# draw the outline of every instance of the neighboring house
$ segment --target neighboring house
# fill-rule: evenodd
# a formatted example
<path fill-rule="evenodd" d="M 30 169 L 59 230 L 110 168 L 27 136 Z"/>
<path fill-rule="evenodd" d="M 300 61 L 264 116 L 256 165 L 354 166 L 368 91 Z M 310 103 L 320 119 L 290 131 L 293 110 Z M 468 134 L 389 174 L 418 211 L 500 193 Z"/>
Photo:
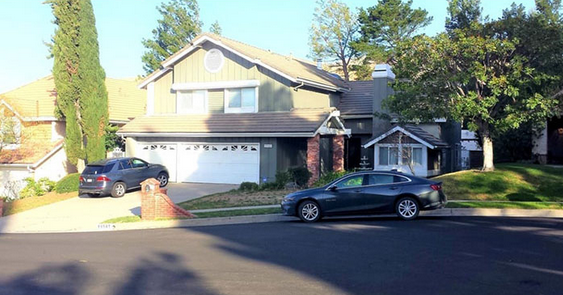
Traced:
<path fill-rule="evenodd" d="M 390 122 L 374 117 L 373 130 L 373 137 L 364 141 L 363 148 L 373 148 L 373 166 L 375 170 L 388 170 L 395 169 L 408 173 L 413 173 L 418 176 L 428 177 L 450 172 L 461 169 L 461 124 L 441 119 L 437 119 L 432 122 L 417 124 L 397 124 L 394 120 Z M 388 65 L 377 65 L 372 75 L 374 83 L 374 90 L 373 113 L 386 113 L 381 104 L 382 100 L 393 93 L 390 83 L 394 82 L 395 76 Z"/>
<path fill-rule="evenodd" d="M 147 112 L 123 126 L 118 134 L 126 137 L 126 151 L 129 156 L 136 156 L 151 162 L 161 163 L 168 167 L 171 181 L 181 182 L 240 183 L 246 181 L 260 183 L 273 181 L 277 172 L 293 167 L 306 166 L 312 174 L 312 181 L 316 180 L 322 171 L 341 170 L 345 165 L 349 169 L 361 167 L 373 168 L 373 148 L 361 148 L 378 130 L 383 130 L 391 126 L 388 122 L 373 117 L 373 112 L 381 109 L 381 100 L 390 93 L 386 71 L 381 77 L 375 72 L 373 81 L 347 83 L 337 76 L 324 71 L 320 65 L 307 61 L 281 55 L 220 36 L 204 33 L 196 38 L 188 45 L 164 61 L 160 70 L 155 71 L 139 84 L 140 88 L 147 89 Z"/>
<path fill-rule="evenodd" d="M 547 121 L 545 127 L 539 132 L 538 136 L 534 139 L 532 153 L 537 161 L 541 164 L 551 163 L 552 164 L 563 164 L 563 117 L 558 118 L 554 117 Z"/>
<path fill-rule="evenodd" d="M 4 147 L 0 153 L 0 182 L 20 181 L 28 177 L 32 177 L 37 180 L 44 177 L 54 180 L 58 180 L 70 172 L 74 172 L 76 168 L 68 163 L 63 147 L 63 140 L 65 133 L 65 122 L 57 119 L 54 114 L 55 108 L 56 94 L 54 80 L 51 75 L 36 81 L 0 95 L 0 108 L 5 116 L 12 117 L 16 124 L 18 136 L 14 142 Z M 110 123 L 121 126 L 134 117 L 145 112 L 146 93 L 136 87 L 137 82 L 133 79 L 124 80 L 107 78 L 106 85 L 108 92 L 108 104 L 110 119 Z"/>

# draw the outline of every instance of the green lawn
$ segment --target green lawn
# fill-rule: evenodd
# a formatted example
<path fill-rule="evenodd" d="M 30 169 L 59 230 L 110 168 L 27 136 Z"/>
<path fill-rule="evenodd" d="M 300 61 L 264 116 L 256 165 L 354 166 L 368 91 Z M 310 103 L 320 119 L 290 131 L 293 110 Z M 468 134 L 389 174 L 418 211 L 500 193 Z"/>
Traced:
<path fill-rule="evenodd" d="M 62 193 L 50 192 L 42 196 L 30 197 L 9 202 L 5 202 L 3 206 L 3 216 L 5 216 L 22 212 L 28 210 L 47 205 L 57 202 L 65 200 L 76 197 L 78 195 L 77 192 Z"/>
<path fill-rule="evenodd" d="M 195 199 L 179 203 L 179 206 L 187 210 L 213 209 L 216 208 L 242 207 L 249 206 L 274 205 L 280 204 L 284 196 L 292 192 L 291 190 L 262 191 L 248 192 L 233 190 L 232 191 L 210 195 Z"/>
<path fill-rule="evenodd" d="M 563 202 L 563 168 L 557 168 L 541 165 L 512 163 L 496 164 L 496 170 L 492 172 L 481 172 L 476 170 L 462 171 L 444 175 L 433 178 L 433 180 L 442 181 L 444 191 L 450 200 L 468 200 L 485 201 L 489 200 L 502 201 L 543 202 Z"/>

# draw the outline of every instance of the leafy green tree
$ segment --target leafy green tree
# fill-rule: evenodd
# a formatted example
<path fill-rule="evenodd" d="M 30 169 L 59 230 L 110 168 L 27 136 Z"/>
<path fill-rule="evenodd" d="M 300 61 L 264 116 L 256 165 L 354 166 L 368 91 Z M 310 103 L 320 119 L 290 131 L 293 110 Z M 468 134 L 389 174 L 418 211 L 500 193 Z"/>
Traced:
<path fill-rule="evenodd" d="M 364 74 L 357 74 L 360 79 L 365 80 L 371 78 L 372 67 L 368 65 L 374 62 L 390 62 L 393 56 L 394 49 L 399 42 L 412 38 L 420 29 L 430 24 L 432 20 L 427 11 L 423 9 L 412 9 L 412 0 L 404 2 L 400 0 L 380 0 L 376 5 L 365 9 L 360 9 L 359 16 L 360 30 L 361 38 L 353 44 L 354 48 L 366 55 L 364 62 L 364 66 L 368 66 L 367 70 L 359 71 Z"/>
<path fill-rule="evenodd" d="M 457 29 L 462 29 L 467 31 L 473 26 L 479 26 L 483 20 L 482 15 L 482 9 L 480 4 L 480 0 L 448 0 L 448 9 L 447 7 L 448 15 L 446 18 L 446 31 L 450 33 Z"/>
<path fill-rule="evenodd" d="M 171 0 L 170 2 L 161 4 L 157 9 L 162 16 L 158 23 L 157 28 L 152 31 L 153 39 L 143 39 L 142 44 L 148 49 L 142 56 L 143 67 L 146 73 L 149 74 L 160 67 L 160 63 L 174 53 L 178 51 L 186 45 L 201 32 L 202 23 L 199 18 L 199 7 L 196 0 Z"/>
<path fill-rule="evenodd" d="M 350 67 L 349 67 L 351 59 L 357 56 L 357 50 L 351 46 L 352 42 L 356 40 L 359 27 L 356 14 L 351 11 L 347 5 L 337 0 L 318 0 L 315 10 L 312 27 L 310 31 L 309 44 L 311 51 L 313 57 L 319 59 L 328 59 L 335 62 L 342 70 L 345 80 L 349 81 L 350 77 L 349 73 Z"/>
<path fill-rule="evenodd" d="M 493 170 L 493 138 L 528 123 L 537 124 L 556 114 L 560 103 L 553 95 L 560 85 L 560 73 L 551 69 L 551 61 L 561 57 L 563 51 L 553 48 L 544 52 L 540 49 L 542 41 L 538 39 L 531 44 L 522 43 L 516 35 L 530 34 L 529 39 L 543 34 L 542 27 L 530 27 L 531 22 L 536 16 L 543 22 L 549 23 L 549 14 L 538 12 L 526 17 L 520 9 L 511 9 L 499 21 L 482 24 L 474 20 L 467 26 L 457 26 L 446 34 L 440 34 L 433 38 L 423 36 L 401 43 L 397 49 L 397 63 L 395 68 L 398 78 L 395 87 L 397 93 L 385 102 L 388 108 L 406 119 L 426 121 L 441 117 L 453 119 L 460 122 L 466 122 L 470 129 L 479 133 L 482 142 L 484 159 L 483 170 Z M 561 36 L 563 30 L 558 23 L 551 32 L 557 36 Z M 534 53 L 544 53 L 537 60 Z M 516 21 L 507 16 L 518 17 Z M 517 32 L 526 29 L 525 33 Z"/>
<path fill-rule="evenodd" d="M 99 52 L 94 14 L 90 0 L 51 0 L 46 3 L 51 5 L 57 26 L 51 47 L 51 52 L 54 59 L 53 73 L 57 92 L 57 109 L 54 114 L 60 118 L 64 118 L 66 122 L 65 151 L 70 162 L 75 165 L 82 166 L 84 162 L 93 161 L 105 158 L 104 138 L 105 134 L 104 128 L 108 121 L 107 94 L 105 87 L 105 74 L 99 62 Z"/>
<path fill-rule="evenodd" d="M 86 140 L 85 151 L 85 161 L 90 162 L 106 158 L 105 139 L 105 129 L 108 124 L 109 117 L 108 110 L 108 97 L 105 82 L 105 72 L 100 64 L 99 57 L 99 49 L 97 31 L 95 25 L 95 19 L 92 5 L 90 0 L 81 0 L 79 17 L 80 23 L 80 32 L 78 42 L 80 62 L 78 68 L 80 95 L 80 102 L 79 100 L 82 129 Z"/>
<path fill-rule="evenodd" d="M 219 24 L 218 21 L 216 21 L 211 25 L 210 30 L 210 32 L 217 35 L 221 35 L 222 33 L 222 29 Z"/>
<path fill-rule="evenodd" d="M 80 10 L 80 0 L 51 0 L 47 2 L 51 7 L 55 18 L 54 23 L 57 27 L 52 41 L 51 52 L 54 59 L 53 70 L 54 81 L 57 92 L 55 115 L 59 118 L 66 118 L 66 134 L 64 142 L 65 151 L 69 160 L 72 164 L 77 165 L 79 159 L 85 159 L 85 154 L 83 144 L 83 140 L 82 129 L 79 123 L 80 115 L 80 109 L 79 105 L 80 91 L 78 69 L 80 58 L 78 47 L 79 40 L 80 26 L 79 14 Z"/>

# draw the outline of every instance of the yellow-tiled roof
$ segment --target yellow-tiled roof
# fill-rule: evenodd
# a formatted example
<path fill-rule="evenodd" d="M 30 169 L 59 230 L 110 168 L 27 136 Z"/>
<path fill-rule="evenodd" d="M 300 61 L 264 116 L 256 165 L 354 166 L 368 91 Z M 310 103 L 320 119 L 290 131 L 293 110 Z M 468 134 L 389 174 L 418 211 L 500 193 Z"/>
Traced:
<path fill-rule="evenodd" d="M 18 112 L 22 116 L 27 118 L 42 117 L 50 118 L 54 117 L 56 93 L 53 75 L 49 75 L 36 81 L 20 87 L 6 93 L 0 94 L 0 100 L 4 100 Z M 146 91 L 136 88 L 137 82 L 135 79 L 120 79 L 106 78 L 106 85 L 108 92 L 108 104 L 110 121 L 124 121 L 145 113 L 146 99 Z"/>

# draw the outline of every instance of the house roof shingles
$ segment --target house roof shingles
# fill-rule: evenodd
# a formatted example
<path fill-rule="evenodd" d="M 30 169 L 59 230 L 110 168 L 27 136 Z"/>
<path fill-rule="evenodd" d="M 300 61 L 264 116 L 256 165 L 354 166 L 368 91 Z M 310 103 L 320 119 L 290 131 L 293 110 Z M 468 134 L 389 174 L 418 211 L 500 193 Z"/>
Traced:
<path fill-rule="evenodd" d="M 343 116 L 350 115 L 373 115 L 374 88 L 373 81 L 350 81 L 349 85 L 351 89 L 349 92 L 343 94 L 340 104 L 339 103 L 338 108 Z"/>
<path fill-rule="evenodd" d="M 0 94 L 0 100 L 4 100 L 18 112 L 22 116 L 26 118 L 53 118 L 55 109 L 56 93 L 53 75 L 49 75 L 36 81 L 20 87 L 6 93 Z M 145 112 L 146 99 L 146 95 L 145 91 L 137 88 L 135 79 L 118 79 L 106 78 L 106 85 L 108 92 L 108 108 L 111 121 L 127 121 L 128 118 L 137 116 Z"/>
<path fill-rule="evenodd" d="M 424 130 L 418 126 L 410 124 L 406 124 L 408 125 L 403 126 L 406 130 L 413 134 L 417 136 L 421 139 L 434 146 L 439 147 L 446 147 L 450 145 L 446 142 L 436 137 Z"/>
<path fill-rule="evenodd" d="M 299 59 L 294 57 L 281 55 L 270 51 L 259 48 L 234 40 L 221 36 L 210 33 L 202 33 L 192 40 L 192 42 L 165 60 L 163 64 L 179 55 L 181 55 L 196 42 L 200 39 L 204 37 L 210 38 L 216 41 L 220 41 L 224 45 L 253 59 L 257 59 L 268 66 L 273 68 L 285 74 L 294 78 L 298 78 L 341 88 L 349 88 L 345 81 L 334 76 L 328 72 L 317 68 L 316 64 L 310 61 Z M 151 79 L 157 71 L 145 79 Z"/>
<path fill-rule="evenodd" d="M 142 133 L 200 133 L 204 134 L 209 133 L 285 133 L 313 133 L 324 123 L 334 109 L 295 109 L 289 112 L 270 112 L 231 114 L 230 113 L 177 115 L 175 114 L 146 116 L 138 117 L 127 124 L 120 129 L 119 134 Z"/>
<path fill-rule="evenodd" d="M 63 140 L 57 140 L 59 141 L 50 142 L 48 141 L 24 143 L 17 149 L 3 149 L 0 154 L 0 164 L 33 164 L 40 160 L 53 150 L 54 148 L 58 147 L 62 144 Z"/>

